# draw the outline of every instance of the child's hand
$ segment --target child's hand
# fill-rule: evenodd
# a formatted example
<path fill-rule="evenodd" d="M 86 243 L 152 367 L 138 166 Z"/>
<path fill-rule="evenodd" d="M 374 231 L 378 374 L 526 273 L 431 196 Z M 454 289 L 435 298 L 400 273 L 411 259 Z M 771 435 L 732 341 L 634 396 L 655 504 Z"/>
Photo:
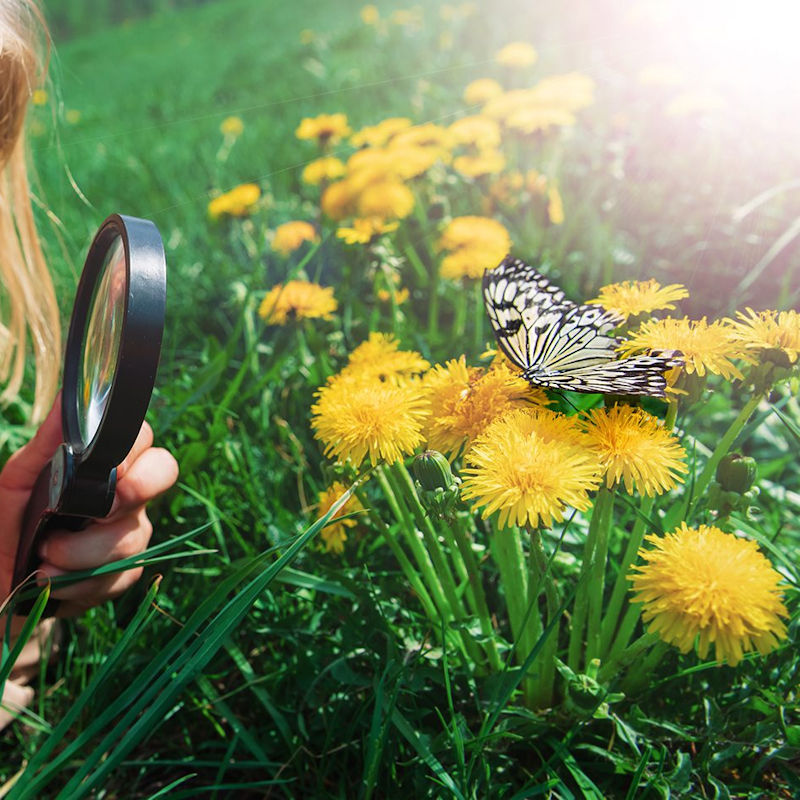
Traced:
<path fill-rule="evenodd" d="M 147 503 L 173 485 L 178 475 L 178 464 L 168 451 L 152 446 L 153 434 L 149 425 L 144 423 L 130 452 L 118 468 L 115 497 L 109 516 L 78 532 L 54 531 L 48 534 L 40 548 L 40 574 L 53 577 L 73 571 L 95 567 L 142 552 L 147 546 L 153 529 L 144 509 Z M 24 510 L 36 478 L 62 441 L 60 397 L 33 439 L 10 458 L 0 474 L 0 601 L 9 593 Z M 52 596 L 62 601 L 58 611 L 59 616 L 73 615 L 122 593 L 139 579 L 141 568 L 89 579 L 54 591 Z"/>

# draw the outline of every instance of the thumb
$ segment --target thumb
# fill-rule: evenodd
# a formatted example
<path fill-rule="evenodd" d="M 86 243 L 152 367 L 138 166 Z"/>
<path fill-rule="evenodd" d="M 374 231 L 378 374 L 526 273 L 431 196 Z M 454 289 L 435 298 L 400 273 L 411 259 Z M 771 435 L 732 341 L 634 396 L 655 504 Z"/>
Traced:
<path fill-rule="evenodd" d="M 52 457 L 63 438 L 61 419 L 61 405 L 59 392 L 49 413 L 32 439 L 9 458 L 0 475 L 0 489 L 15 491 L 31 490 L 40 472 Z"/>

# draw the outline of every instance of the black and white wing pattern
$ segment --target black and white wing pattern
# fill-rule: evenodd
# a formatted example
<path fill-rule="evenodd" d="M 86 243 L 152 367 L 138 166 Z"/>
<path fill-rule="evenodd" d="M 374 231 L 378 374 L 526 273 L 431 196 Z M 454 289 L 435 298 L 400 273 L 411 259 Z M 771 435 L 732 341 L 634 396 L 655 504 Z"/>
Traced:
<path fill-rule="evenodd" d="M 483 282 L 485 306 L 499 346 L 512 363 L 521 369 L 523 377 L 533 385 L 560 391 L 592 393 L 644 395 L 664 397 L 666 386 L 665 371 L 683 362 L 674 357 L 654 355 L 619 359 L 616 349 L 620 341 L 610 333 L 622 321 L 617 315 L 596 305 L 579 305 L 565 299 L 563 292 L 532 267 L 519 260 L 507 257 L 498 267 L 485 272 Z"/>

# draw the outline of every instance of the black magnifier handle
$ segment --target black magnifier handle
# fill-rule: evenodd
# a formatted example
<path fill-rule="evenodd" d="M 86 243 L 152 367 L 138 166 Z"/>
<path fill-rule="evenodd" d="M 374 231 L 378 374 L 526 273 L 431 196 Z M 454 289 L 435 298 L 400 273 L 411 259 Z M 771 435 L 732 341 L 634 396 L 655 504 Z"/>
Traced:
<path fill-rule="evenodd" d="M 156 226 L 148 220 L 113 214 L 104 221 L 90 245 L 76 293 L 66 346 L 62 400 L 62 444 L 38 477 L 26 510 L 14 569 L 13 586 L 18 587 L 34 574 L 39 563 L 39 547 L 47 533 L 55 529 L 81 530 L 93 519 L 106 517 L 112 506 L 116 481 L 116 468 L 133 446 L 147 410 L 156 375 L 163 331 L 166 293 L 166 264 L 162 240 Z M 34 603 L 23 600 L 16 607 L 24 614 Z M 48 612 L 58 603 L 48 603 Z"/>
<path fill-rule="evenodd" d="M 24 513 L 11 588 L 19 587 L 34 575 L 40 563 L 39 546 L 49 532 L 55 530 L 80 531 L 91 523 L 92 518 L 82 515 L 63 513 L 74 505 L 74 499 L 81 490 L 83 481 L 77 479 L 73 454 L 68 444 L 61 444 L 52 458 L 39 474 L 35 482 Z M 98 518 L 106 515 L 113 501 L 116 479 L 116 469 L 112 469 L 103 487 L 96 480 L 92 482 L 92 493 Z M 19 601 L 16 606 L 17 613 L 29 613 L 36 598 Z M 59 602 L 51 599 L 46 608 L 46 614 L 54 613 Z"/>

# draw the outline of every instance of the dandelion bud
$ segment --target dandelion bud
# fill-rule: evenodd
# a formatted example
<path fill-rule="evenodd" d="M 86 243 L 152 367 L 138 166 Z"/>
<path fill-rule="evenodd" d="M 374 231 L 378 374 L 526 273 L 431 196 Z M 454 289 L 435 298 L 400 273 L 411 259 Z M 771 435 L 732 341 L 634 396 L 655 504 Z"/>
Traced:
<path fill-rule="evenodd" d="M 716 479 L 723 490 L 744 494 L 752 487 L 756 477 L 757 468 L 756 461 L 752 458 L 736 453 L 729 453 L 719 463 L 716 473 Z"/>
<path fill-rule="evenodd" d="M 416 487 L 421 504 L 429 513 L 438 518 L 452 520 L 455 516 L 460 496 L 460 479 L 453 475 L 447 458 L 440 452 L 433 450 L 428 450 L 416 456 L 412 467 L 416 480 Z"/>
<path fill-rule="evenodd" d="M 412 468 L 416 479 L 425 491 L 434 491 L 438 489 L 449 490 L 455 482 L 448 459 L 440 452 L 433 450 L 428 450 L 415 457 Z"/>

